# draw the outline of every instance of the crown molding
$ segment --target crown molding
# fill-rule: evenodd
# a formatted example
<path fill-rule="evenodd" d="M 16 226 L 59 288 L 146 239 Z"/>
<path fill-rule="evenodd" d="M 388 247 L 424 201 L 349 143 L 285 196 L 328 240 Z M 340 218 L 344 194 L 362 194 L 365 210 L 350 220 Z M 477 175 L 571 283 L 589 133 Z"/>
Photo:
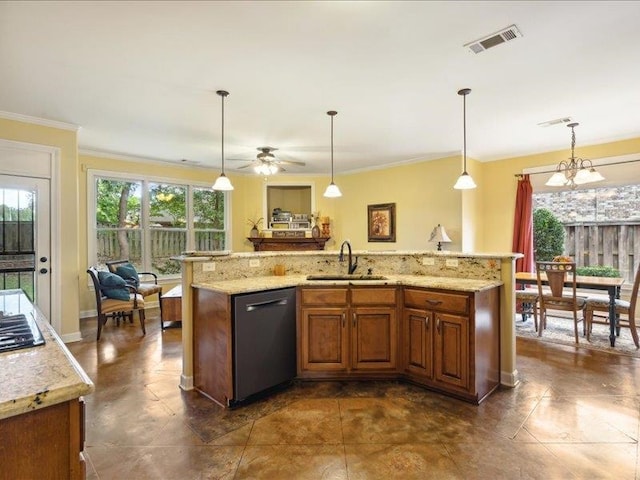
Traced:
<path fill-rule="evenodd" d="M 26 115 L 3 111 L 0 111 L 0 118 L 38 125 L 77 132 L 79 131 L 81 127 L 77 125 L 54 120 L 39 118 Z"/>

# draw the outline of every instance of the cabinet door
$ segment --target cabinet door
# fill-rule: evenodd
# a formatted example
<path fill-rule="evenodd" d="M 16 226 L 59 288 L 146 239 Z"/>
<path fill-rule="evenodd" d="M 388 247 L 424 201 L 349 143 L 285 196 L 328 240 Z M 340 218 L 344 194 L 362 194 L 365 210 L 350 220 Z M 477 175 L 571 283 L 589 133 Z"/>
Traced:
<path fill-rule="evenodd" d="M 352 334 L 351 348 L 352 368 L 372 370 L 377 369 L 385 370 L 397 368 L 397 328 L 396 309 L 387 307 L 359 307 L 351 310 Z"/>
<path fill-rule="evenodd" d="M 347 310 L 343 308 L 302 308 L 301 313 L 301 353 L 302 357 L 301 366 L 302 370 L 325 371 L 333 371 L 348 370 L 348 359 L 347 352 L 348 348 L 347 327 Z"/>
<path fill-rule="evenodd" d="M 438 381 L 467 390 L 469 386 L 469 321 L 468 317 L 439 313 L 435 313 L 434 317 L 436 325 L 434 338 L 435 342 L 435 377 Z"/>
<path fill-rule="evenodd" d="M 404 313 L 404 333 L 405 339 L 404 344 L 405 366 L 405 370 L 429 379 L 433 379 L 433 334 L 433 312 L 417 309 L 405 308 Z"/>

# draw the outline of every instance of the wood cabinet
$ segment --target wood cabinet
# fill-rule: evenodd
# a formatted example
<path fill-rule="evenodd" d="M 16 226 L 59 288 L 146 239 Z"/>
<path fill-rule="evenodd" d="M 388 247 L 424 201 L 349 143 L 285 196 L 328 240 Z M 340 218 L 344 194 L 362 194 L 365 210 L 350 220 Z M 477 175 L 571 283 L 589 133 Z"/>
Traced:
<path fill-rule="evenodd" d="M 407 378 L 423 385 L 452 394 L 477 403 L 497 387 L 499 383 L 499 299 L 498 288 L 471 293 L 412 288 L 404 288 L 403 335 L 404 339 L 403 366 Z"/>
<path fill-rule="evenodd" d="M 82 398 L 75 399 L 0 420 L 0 437 L 2 441 L 0 447 L 1 478 L 13 479 L 26 478 L 84 479 L 86 475 L 85 459 L 82 452 L 84 448 L 84 402 Z"/>
<path fill-rule="evenodd" d="M 314 288 L 303 288 L 299 289 L 298 374 L 302 377 L 324 377 L 358 374 L 374 374 L 395 372 L 397 365 L 397 338 L 398 334 L 397 311 L 397 289 L 393 287 L 352 287 Z"/>

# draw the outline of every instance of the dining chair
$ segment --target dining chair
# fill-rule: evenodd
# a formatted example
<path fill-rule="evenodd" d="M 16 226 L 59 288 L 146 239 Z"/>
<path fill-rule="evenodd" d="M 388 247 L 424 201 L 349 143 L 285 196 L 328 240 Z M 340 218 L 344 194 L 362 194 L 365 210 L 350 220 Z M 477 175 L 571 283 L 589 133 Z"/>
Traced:
<path fill-rule="evenodd" d="M 138 293 L 144 298 L 157 294 L 160 313 L 160 321 L 162 325 L 162 303 L 161 299 L 162 293 L 162 286 L 158 284 L 158 278 L 156 274 L 152 272 L 138 272 L 128 259 L 106 261 L 105 263 L 109 271 L 118 275 L 125 279 L 126 282 L 136 287 Z"/>
<path fill-rule="evenodd" d="M 97 339 L 95 340 L 100 340 L 101 332 L 103 326 L 109 318 L 116 319 L 125 316 L 129 316 L 133 321 L 133 312 L 137 310 L 143 334 L 146 335 L 144 306 L 144 300 L 142 296 L 136 292 L 135 287 L 124 282 L 121 283 L 116 280 L 100 274 L 108 274 L 115 277 L 116 275 L 109 272 L 100 272 L 94 267 L 90 267 L 87 271 L 91 278 L 94 286 L 96 301 L 96 308 L 98 320 Z"/>
<path fill-rule="evenodd" d="M 575 342 L 579 344 L 578 331 L 578 323 L 584 320 L 584 310 L 586 302 L 586 298 L 577 295 L 576 290 L 576 277 L 575 272 L 576 266 L 575 262 L 558 262 L 536 261 L 537 282 L 540 307 L 540 326 L 538 330 L 538 335 L 541 336 L 547 321 L 547 311 L 550 310 L 568 311 L 573 313 Z M 569 286 L 565 290 L 565 284 L 568 280 Z M 546 283 L 549 288 L 547 292 L 544 287 Z M 583 321 L 583 331 L 586 331 Z M 582 312 L 581 318 L 577 315 Z"/>
<path fill-rule="evenodd" d="M 616 331 L 619 336 L 620 327 L 629 327 L 636 348 L 640 348 L 640 344 L 635 320 L 637 300 L 640 286 L 640 263 L 635 275 L 630 301 L 615 299 L 616 327 Z M 610 319 L 608 318 L 609 310 L 609 297 L 602 295 L 594 295 L 587 298 L 585 310 L 585 319 L 587 339 L 589 342 L 593 323 L 605 324 L 609 325 Z M 594 312 L 606 312 L 605 321 L 598 321 L 594 320 Z M 626 319 L 619 317 L 626 314 Z"/>

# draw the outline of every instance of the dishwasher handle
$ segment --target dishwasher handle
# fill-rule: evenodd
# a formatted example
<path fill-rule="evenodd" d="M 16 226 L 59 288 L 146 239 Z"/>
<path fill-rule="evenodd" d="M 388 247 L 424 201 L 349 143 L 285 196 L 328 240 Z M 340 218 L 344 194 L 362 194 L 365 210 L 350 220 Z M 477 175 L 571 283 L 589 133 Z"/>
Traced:
<path fill-rule="evenodd" d="M 250 312 L 270 307 L 275 306 L 287 305 L 289 299 L 285 298 L 270 300 L 263 302 L 259 302 L 248 304 L 246 306 L 246 312 Z"/>

